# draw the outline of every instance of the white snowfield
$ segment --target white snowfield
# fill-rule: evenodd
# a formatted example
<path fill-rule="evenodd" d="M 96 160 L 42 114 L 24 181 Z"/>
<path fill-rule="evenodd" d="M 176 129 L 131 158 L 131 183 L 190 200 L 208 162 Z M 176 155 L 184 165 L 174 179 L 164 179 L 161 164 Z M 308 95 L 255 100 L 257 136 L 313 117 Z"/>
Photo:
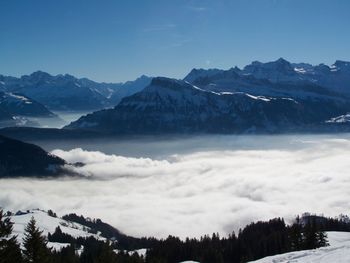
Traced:
<path fill-rule="evenodd" d="M 252 263 L 315 263 L 350 263 L 350 232 L 327 232 L 330 246 L 312 250 L 308 250 L 293 252 L 266 257 L 262 259 L 255 261 L 250 262 Z"/>
<path fill-rule="evenodd" d="M 346 113 L 348 114 L 337 116 L 339 117 L 331 118 L 331 119 L 326 121 L 326 123 L 349 123 L 350 121 L 350 113 Z"/>
<path fill-rule="evenodd" d="M 146 257 L 147 249 L 145 248 L 141 248 L 143 249 L 139 249 L 132 251 L 127 252 L 131 255 L 135 253 L 137 253 L 139 256 Z"/>
<path fill-rule="evenodd" d="M 114 249 L 113 251 L 117 254 L 122 251 L 125 253 L 129 253 L 127 254 L 132 255 L 135 253 L 136 253 L 140 256 L 144 257 L 145 259 L 147 252 L 147 248 L 143 248 L 135 250 L 127 251 L 129 250 L 124 250 Z"/>
<path fill-rule="evenodd" d="M 90 228 L 86 226 L 70 221 L 62 219 L 63 218 L 49 216 L 46 211 L 38 210 L 31 210 L 27 213 L 22 215 L 16 215 L 10 216 L 11 220 L 14 224 L 13 225 L 13 235 L 17 237 L 18 242 L 22 245 L 23 240 L 24 236 L 25 228 L 32 216 L 35 218 L 37 227 L 42 231 L 43 231 L 43 235 L 47 236 L 49 233 L 53 234 L 57 226 L 60 227 L 62 232 L 70 235 L 75 238 L 80 237 L 88 237 L 92 236 L 99 240 L 106 241 L 106 238 L 102 237 L 100 233 L 94 234 L 89 232 Z M 69 243 L 48 242 L 47 246 L 53 250 L 60 251 L 61 249 L 70 245 Z M 130 251 L 126 251 L 131 255 L 136 253 L 140 256 L 146 257 L 147 248 L 143 248 L 136 250 Z M 76 251 L 80 255 L 83 250 L 83 245 Z M 119 249 L 114 252 L 118 253 Z"/>
<path fill-rule="evenodd" d="M 75 238 L 80 237 L 87 237 L 92 236 L 99 240 L 104 240 L 106 239 L 99 234 L 101 233 L 95 234 L 89 233 L 89 228 L 80 224 L 74 222 L 68 221 L 58 217 L 52 217 L 47 214 L 47 212 L 40 210 L 31 210 L 27 213 L 22 215 L 16 215 L 10 216 L 12 222 L 14 223 L 13 228 L 13 235 L 16 235 L 19 243 L 22 243 L 24 236 L 25 228 L 32 216 L 35 218 L 37 225 L 46 237 L 49 233 L 53 234 L 57 226 L 61 227 L 62 232 L 70 235 Z M 49 242 L 47 247 L 52 247 L 53 249 L 58 250 L 62 249 L 62 247 L 68 246 L 68 244 Z"/>

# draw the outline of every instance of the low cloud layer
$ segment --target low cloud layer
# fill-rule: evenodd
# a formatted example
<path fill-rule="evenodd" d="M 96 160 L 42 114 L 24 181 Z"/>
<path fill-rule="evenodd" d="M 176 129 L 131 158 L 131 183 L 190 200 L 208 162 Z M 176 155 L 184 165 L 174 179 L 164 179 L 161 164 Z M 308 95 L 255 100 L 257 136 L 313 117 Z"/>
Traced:
<path fill-rule="evenodd" d="M 99 217 L 128 234 L 136 236 L 151 236 L 164 237 L 170 234 L 183 236 L 199 236 L 207 233 L 218 232 L 225 235 L 252 221 L 269 219 L 280 215 L 290 220 L 295 215 L 307 211 L 334 216 L 343 213 L 349 213 L 350 203 L 350 141 L 347 137 L 340 139 L 316 136 L 306 139 L 301 137 L 293 141 L 289 138 L 279 139 L 275 137 L 258 137 L 250 142 L 250 146 L 233 149 L 213 149 L 177 154 L 172 153 L 162 159 L 126 157 L 114 155 L 108 155 L 98 151 L 86 151 L 78 148 L 68 151 L 56 150 L 52 152 L 70 162 L 83 162 L 87 165 L 77 169 L 87 179 L 72 179 L 68 178 L 57 180 L 21 179 L 0 179 L 0 205 L 10 210 L 33 208 L 52 209 L 61 214 L 73 212 L 93 217 Z M 257 140 L 258 147 L 254 148 L 254 140 Z"/>

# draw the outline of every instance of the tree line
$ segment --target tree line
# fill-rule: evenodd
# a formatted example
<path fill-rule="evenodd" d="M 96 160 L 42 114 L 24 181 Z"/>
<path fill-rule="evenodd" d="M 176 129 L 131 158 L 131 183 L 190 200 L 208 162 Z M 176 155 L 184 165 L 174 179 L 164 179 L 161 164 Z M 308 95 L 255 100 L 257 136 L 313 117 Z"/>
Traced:
<path fill-rule="evenodd" d="M 112 227 L 99 220 L 88 220 L 83 217 L 72 215 L 65 217 L 80 222 L 85 226 L 88 221 L 95 231 L 103 230 L 110 235 L 106 241 L 98 240 L 91 236 L 86 238 L 80 237 L 74 237 L 62 231 L 59 226 L 55 229 L 54 233 L 49 233 L 48 237 L 44 236 L 42 231 L 37 226 L 33 216 L 25 229 L 25 234 L 21 247 L 16 238 L 12 235 L 13 225 L 9 217 L 5 217 L 0 210 L 0 263 L 27 263 L 31 262 L 40 263 L 98 263 L 102 262 L 121 263 L 139 263 L 143 262 L 152 263 L 176 263 L 188 260 L 192 260 L 204 263 L 239 263 L 257 259 L 268 256 L 293 251 L 316 248 L 328 245 L 327 236 L 324 231 L 350 230 L 349 224 L 335 219 L 320 220 L 317 216 L 311 216 L 306 219 L 297 217 L 293 225 L 287 225 L 282 218 L 276 218 L 265 222 L 261 221 L 249 224 L 237 233 L 232 232 L 228 237 L 221 237 L 216 233 L 198 238 L 187 238 L 183 240 L 177 237 L 171 236 L 165 239 L 147 238 L 140 239 L 126 236 L 118 232 L 122 241 L 114 240 Z M 48 248 L 47 241 L 70 244 L 58 251 Z M 147 252 L 145 257 L 126 251 L 139 248 L 148 248 Z M 96 224 L 101 227 L 96 229 Z M 57 216 L 51 212 L 51 216 Z"/>

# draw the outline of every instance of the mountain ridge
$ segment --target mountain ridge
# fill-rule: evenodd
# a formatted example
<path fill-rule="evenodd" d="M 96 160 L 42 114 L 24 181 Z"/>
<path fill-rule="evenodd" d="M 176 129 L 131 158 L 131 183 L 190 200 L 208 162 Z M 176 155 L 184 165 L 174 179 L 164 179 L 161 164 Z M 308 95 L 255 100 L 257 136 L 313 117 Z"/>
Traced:
<path fill-rule="evenodd" d="M 63 111 L 96 110 L 113 106 L 122 98 L 140 90 L 150 82 L 151 78 L 143 75 L 135 80 L 122 83 L 114 83 L 96 82 L 87 78 L 77 78 L 68 74 L 64 74 L 52 75 L 43 71 L 36 71 L 28 75 L 24 75 L 18 78 L 9 76 L 0 75 L 0 90 L 7 92 L 20 93 L 32 98 L 41 103 L 52 110 Z M 114 95 L 113 99 L 110 98 Z"/>
<path fill-rule="evenodd" d="M 64 129 L 76 129 L 109 132 L 119 134 L 143 134 L 174 133 L 227 133 L 274 132 L 305 125 L 317 125 L 322 122 L 350 108 L 350 104 L 345 104 L 344 108 L 336 103 L 330 102 L 326 105 L 318 101 L 305 103 L 288 97 L 279 97 L 257 96 L 242 92 L 216 92 L 200 88 L 185 81 L 160 77 L 152 79 L 151 84 L 138 93 L 125 98 L 114 108 L 95 112 L 82 117 L 78 120 L 68 125 Z"/>
<path fill-rule="evenodd" d="M 349 97 L 350 91 L 350 62 L 340 60 L 336 60 L 333 64 L 329 66 L 322 63 L 318 65 L 312 65 L 308 63 L 292 63 L 282 58 L 277 59 L 277 60 L 269 62 L 265 62 L 254 61 L 241 69 L 237 67 L 226 70 L 214 69 L 192 69 L 191 72 L 183 79 L 192 83 L 200 78 L 209 77 L 214 73 L 234 71 L 241 78 L 249 76 L 253 77 L 257 80 L 267 80 L 273 83 L 292 83 L 296 84 L 302 82 L 310 84 L 314 84 L 333 91 L 347 94 Z"/>

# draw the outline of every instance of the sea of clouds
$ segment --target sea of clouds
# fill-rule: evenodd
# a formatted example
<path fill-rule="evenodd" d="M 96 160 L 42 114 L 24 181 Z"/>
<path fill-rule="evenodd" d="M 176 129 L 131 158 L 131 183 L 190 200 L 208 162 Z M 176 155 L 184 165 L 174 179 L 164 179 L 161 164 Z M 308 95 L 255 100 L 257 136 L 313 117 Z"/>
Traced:
<path fill-rule="evenodd" d="M 181 236 L 198 236 L 208 233 L 218 232 L 225 235 L 253 221 L 283 216 L 288 221 L 298 214 L 308 211 L 333 216 L 343 213 L 350 213 L 350 140 L 348 136 L 339 137 L 327 136 L 295 136 L 291 137 L 265 136 L 250 137 L 248 141 L 242 137 L 243 143 L 236 137 L 220 137 L 220 147 L 204 147 L 191 151 L 180 151 L 172 152 L 159 158 L 128 157 L 77 148 L 70 150 L 55 150 L 51 152 L 70 162 L 84 162 L 85 166 L 73 169 L 85 176 L 83 178 L 43 179 L 0 179 L 0 206 L 11 210 L 35 208 L 52 209 L 60 215 L 73 212 L 87 216 L 100 218 L 130 235 L 165 237 L 170 234 Z M 204 144 L 209 140 L 205 138 L 191 142 Z M 235 140 L 235 147 L 222 147 L 230 144 L 230 140 Z M 194 149 L 193 145 L 187 141 L 183 147 L 187 146 Z M 215 139 L 211 139 L 210 144 L 215 146 Z"/>

